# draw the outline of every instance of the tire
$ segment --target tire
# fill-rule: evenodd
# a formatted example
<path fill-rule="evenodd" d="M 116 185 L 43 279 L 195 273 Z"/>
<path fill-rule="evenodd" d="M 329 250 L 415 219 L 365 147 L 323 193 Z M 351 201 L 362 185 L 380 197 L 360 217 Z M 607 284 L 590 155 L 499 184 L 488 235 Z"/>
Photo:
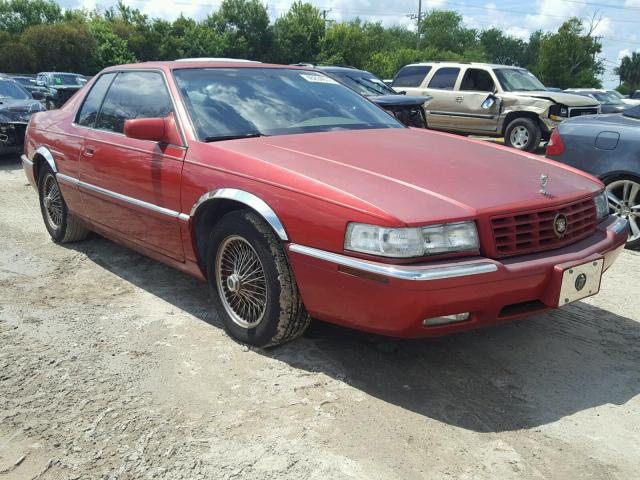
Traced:
<path fill-rule="evenodd" d="M 45 109 L 48 110 L 52 110 L 56 109 L 56 107 L 53 101 L 48 99 L 48 100 L 45 101 Z"/>
<path fill-rule="evenodd" d="M 282 244 L 269 225 L 253 211 L 237 210 L 226 214 L 214 227 L 208 241 L 207 275 L 216 311 L 229 335 L 240 342 L 263 348 L 279 345 L 290 341 L 302 335 L 311 320 L 303 305 L 295 280 Z"/>
<path fill-rule="evenodd" d="M 625 247 L 632 250 L 640 250 L 640 178 L 634 177 L 627 175 L 619 176 L 605 179 L 604 183 L 609 194 L 609 200 L 610 212 L 614 215 L 625 218 L 630 222 L 631 229 L 629 239 Z M 613 201 L 612 197 L 616 198 Z"/>
<path fill-rule="evenodd" d="M 505 144 L 510 147 L 529 152 L 535 152 L 539 146 L 542 134 L 539 125 L 532 119 L 524 117 L 513 119 L 507 126 L 504 137 Z"/>
<path fill-rule="evenodd" d="M 59 243 L 69 243 L 83 240 L 89 235 L 89 230 L 82 226 L 76 218 L 69 211 L 62 195 L 55 175 L 48 165 L 42 167 L 39 175 L 38 186 L 40 208 L 46 228 L 54 242 Z"/>

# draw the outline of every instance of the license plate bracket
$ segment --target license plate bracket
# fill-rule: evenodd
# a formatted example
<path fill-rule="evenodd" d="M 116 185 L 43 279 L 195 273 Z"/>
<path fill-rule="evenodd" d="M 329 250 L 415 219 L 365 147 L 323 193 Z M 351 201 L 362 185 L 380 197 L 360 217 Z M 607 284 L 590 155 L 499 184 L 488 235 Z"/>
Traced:
<path fill-rule="evenodd" d="M 578 300 L 597 294 L 600 289 L 601 279 L 603 271 L 604 260 L 602 258 L 565 268 L 563 272 L 558 300 L 558 306 L 563 306 Z"/>

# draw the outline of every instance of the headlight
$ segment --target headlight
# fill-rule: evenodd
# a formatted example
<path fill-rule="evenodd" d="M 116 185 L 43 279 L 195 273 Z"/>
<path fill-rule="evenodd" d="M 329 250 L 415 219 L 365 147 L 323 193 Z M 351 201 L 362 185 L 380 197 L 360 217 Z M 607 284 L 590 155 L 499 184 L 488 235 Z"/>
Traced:
<path fill-rule="evenodd" d="M 479 244 L 477 230 L 474 222 L 468 221 L 419 228 L 390 228 L 357 223 L 350 223 L 347 228 L 345 243 L 345 249 L 380 256 L 400 258 L 419 257 L 433 254 L 453 252 L 475 251 L 479 249 Z"/>
<path fill-rule="evenodd" d="M 550 106 L 548 115 L 551 120 L 557 121 L 561 121 L 568 117 L 569 111 L 568 113 L 568 108 L 557 104 Z"/>
<path fill-rule="evenodd" d="M 606 191 L 603 191 L 594 196 L 594 200 L 596 208 L 597 216 L 598 221 L 601 221 L 608 217 L 609 213 L 608 199 Z"/>

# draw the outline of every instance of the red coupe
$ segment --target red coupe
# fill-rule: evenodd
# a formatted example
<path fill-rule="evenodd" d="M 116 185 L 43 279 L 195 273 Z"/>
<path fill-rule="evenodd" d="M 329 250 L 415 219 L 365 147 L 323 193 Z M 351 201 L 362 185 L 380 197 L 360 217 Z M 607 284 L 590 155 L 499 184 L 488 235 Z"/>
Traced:
<path fill-rule="evenodd" d="M 260 347 L 291 341 L 304 331 L 311 317 L 381 334 L 407 337 L 434 336 L 495 323 L 557 307 L 599 292 L 601 276 L 622 250 L 629 232 L 625 219 L 609 216 L 602 184 L 592 176 L 548 160 L 487 143 L 403 126 L 382 109 L 322 73 L 305 68 L 236 61 L 178 61 L 119 66 L 105 69 L 59 110 L 34 114 L 28 126 L 23 163 L 28 179 L 38 191 L 44 222 L 54 242 L 80 241 L 92 230 L 210 283 L 217 314 L 232 337 Z"/>

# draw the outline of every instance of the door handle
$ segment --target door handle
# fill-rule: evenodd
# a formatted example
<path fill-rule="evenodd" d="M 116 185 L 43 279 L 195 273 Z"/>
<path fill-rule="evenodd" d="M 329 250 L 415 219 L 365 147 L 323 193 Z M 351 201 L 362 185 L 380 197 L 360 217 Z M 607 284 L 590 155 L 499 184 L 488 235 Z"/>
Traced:
<path fill-rule="evenodd" d="M 85 156 L 92 157 L 95 151 L 94 147 L 90 146 L 86 146 L 84 152 Z"/>
<path fill-rule="evenodd" d="M 463 97 L 461 96 L 457 96 L 455 99 L 456 102 L 461 103 L 463 101 Z"/>

